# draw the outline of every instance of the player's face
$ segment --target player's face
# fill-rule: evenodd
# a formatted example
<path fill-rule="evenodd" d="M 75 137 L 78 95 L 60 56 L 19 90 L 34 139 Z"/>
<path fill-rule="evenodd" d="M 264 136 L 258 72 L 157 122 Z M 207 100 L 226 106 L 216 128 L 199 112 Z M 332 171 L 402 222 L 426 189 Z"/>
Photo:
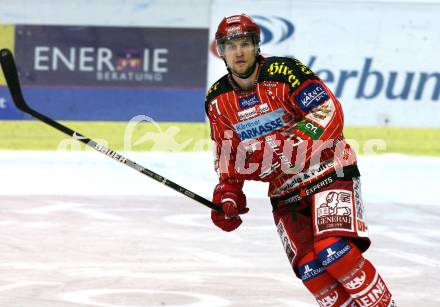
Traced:
<path fill-rule="evenodd" d="M 250 37 L 244 37 L 240 38 L 234 39 L 225 42 L 224 51 L 223 55 L 229 68 L 230 68 L 232 72 L 238 75 L 245 75 L 252 69 L 254 64 L 256 60 L 256 54 L 255 45 Z"/>

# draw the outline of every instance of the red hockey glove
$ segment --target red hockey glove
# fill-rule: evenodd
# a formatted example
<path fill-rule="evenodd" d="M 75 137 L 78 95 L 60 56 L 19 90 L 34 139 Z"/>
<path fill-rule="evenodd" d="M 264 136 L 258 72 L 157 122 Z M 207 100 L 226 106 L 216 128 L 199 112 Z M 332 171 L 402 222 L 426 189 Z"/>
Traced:
<path fill-rule="evenodd" d="M 211 211 L 211 218 L 214 224 L 223 230 L 229 232 L 234 230 L 241 225 L 242 221 L 239 215 L 247 213 L 249 210 L 246 206 L 246 197 L 240 188 L 230 185 L 220 183 L 216 187 L 213 194 L 213 203 L 217 204 L 221 206 L 225 214 L 218 213 L 214 210 Z"/>
<path fill-rule="evenodd" d="M 248 155 L 245 164 L 248 169 L 243 171 L 237 170 L 240 174 L 248 172 L 251 169 L 252 165 L 258 165 L 257 169 L 249 174 L 243 175 L 244 179 L 266 182 L 270 182 L 276 178 L 280 177 L 288 171 L 293 169 L 295 165 L 298 165 L 302 158 L 304 159 L 303 155 L 297 156 L 298 146 L 303 141 L 301 140 L 291 139 L 295 135 L 286 136 L 282 133 L 276 132 L 267 136 L 266 136 L 264 141 L 259 142 L 257 141 L 248 145 L 246 149 Z"/>

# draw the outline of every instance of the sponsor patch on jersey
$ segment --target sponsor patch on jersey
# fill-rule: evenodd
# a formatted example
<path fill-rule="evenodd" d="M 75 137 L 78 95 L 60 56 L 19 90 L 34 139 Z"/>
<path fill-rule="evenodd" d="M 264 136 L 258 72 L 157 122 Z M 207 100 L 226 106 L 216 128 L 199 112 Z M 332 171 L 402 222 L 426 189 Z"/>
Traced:
<path fill-rule="evenodd" d="M 323 127 L 326 127 L 332 119 L 335 112 L 335 107 L 334 103 L 332 99 L 329 99 L 328 101 L 318 106 L 311 110 L 311 113 L 306 116 L 306 118 L 318 124 Z"/>
<path fill-rule="evenodd" d="M 323 134 L 323 130 L 321 127 L 314 123 L 310 121 L 306 120 L 303 120 L 299 122 L 293 127 L 295 128 L 301 131 L 302 131 L 308 135 L 314 140 L 318 140 L 321 136 Z"/>
<path fill-rule="evenodd" d="M 244 97 L 239 98 L 239 102 L 241 110 L 246 109 L 252 107 L 256 105 L 260 102 L 258 98 L 257 94 L 252 94 L 252 95 Z"/>
<path fill-rule="evenodd" d="M 287 191 L 291 191 L 292 190 L 301 184 L 303 184 L 306 182 L 310 182 L 315 179 L 322 176 L 334 167 L 335 163 L 333 159 L 329 159 L 331 160 L 324 161 L 318 164 L 312 166 L 307 170 L 290 177 L 279 187 L 275 191 L 276 194 L 281 194 Z M 298 144 L 304 140 L 299 139 Z"/>
<path fill-rule="evenodd" d="M 329 231 L 345 231 L 354 232 L 354 223 L 355 217 L 354 212 L 352 191 L 348 190 L 329 190 L 314 194 L 314 224 L 316 234 L 320 234 Z"/>
<path fill-rule="evenodd" d="M 265 104 L 258 105 L 254 107 L 246 109 L 237 113 L 240 121 L 242 121 L 253 117 L 259 114 L 265 113 L 269 111 L 270 110 L 268 105 L 267 103 L 263 103 Z M 283 117 L 284 122 L 288 122 L 284 119 Z"/>
<path fill-rule="evenodd" d="M 263 103 L 265 104 L 261 104 L 259 108 L 259 110 L 261 113 L 265 113 L 265 112 L 269 111 L 269 107 L 267 103 Z"/>
<path fill-rule="evenodd" d="M 284 126 L 283 116 L 285 112 L 281 107 L 271 112 L 266 113 L 257 117 L 235 124 L 234 127 L 236 131 L 240 137 L 242 141 L 248 139 L 253 139 L 270 134 L 272 132 Z"/>
<path fill-rule="evenodd" d="M 251 107 L 253 108 L 250 108 L 240 112 L 238 112 L 239 120 L 245 120 L 250 118 L 256 115 L 257 113 L 257 112 L 255 107 Z"/>
<path fill-rule="evenodd" d="M 272 88 L 278 87 L 277 86 L 277 84 L 275 82 L 265 81 L 261 84 L 265 87 Z"/>
<path fill-rule="evenodd" d="M 295 97 L 295 99 L 298 105 L 303 111 L 307 112 L 311 110 L 329 99 L 329 95 L 326 91 L 322 85 L 316 82 L 312 82 L 303 88 Z"/>

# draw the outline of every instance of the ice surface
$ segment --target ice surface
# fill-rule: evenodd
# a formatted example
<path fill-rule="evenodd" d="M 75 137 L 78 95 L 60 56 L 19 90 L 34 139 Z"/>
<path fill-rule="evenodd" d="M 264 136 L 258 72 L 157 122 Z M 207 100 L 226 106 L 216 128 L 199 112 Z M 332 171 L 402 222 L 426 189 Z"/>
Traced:
<path fill-rule="evenodd" d="M 0 307 L 54 307 L 104 306 L 111 307 L 174 306 L 184 307 L 317 306 L 313 299 L 293 275 L 272 221 L 271 209 L 266 197 L 266 184 L 249 184 L 245 187 L 251 211 L 243 217 L 245 223 L 236 231 L 226 234 L 211 225 L 208 209 L 146 177 L 97 153 L 24 152 L 0 151 L 0 238 L 1 246 L 0 279 Z M 440 159 L 397 155 L 360 157 L 364 197 L 368 210 L 368 219 L 373 246 L 366 255 L 378 268 L 401 306 L 439 306 L 440 243 L 440 206 L 435 189 L 436 175 L 440 170 Z M 216 181 L 209 153 L 166 154 L 162 153 L 126 153 L 129 158 L 208 198 Z"/>
<path fill-rule="evenodd" d="M 181 196 L 174 191 L 125 166 L 95 152 L 55 152 L 33 151 L 0 151 L 0 195 L 101 195 Z M 440 172 L 440 158 L 432 157 L 418 157 L 396 154 L 379 155 L 359 157 L 359 166 L 362 176 L 363 197 L 366 202 L 387 203 L 418 204 L 438 206 L 440 202 L 436 197 L 438 176 Z M 216 183 L 216 175 L 213 170 L 211 153 L 203 152 L 188 153 L 130 152 L 123 155 L 139 164 L 205 197 L 210 197 L 213 187 Z M 249 197 L 258 198 L 267 198 L 267 184 L 248 181 L 245 185 L 245 190 Z"/>

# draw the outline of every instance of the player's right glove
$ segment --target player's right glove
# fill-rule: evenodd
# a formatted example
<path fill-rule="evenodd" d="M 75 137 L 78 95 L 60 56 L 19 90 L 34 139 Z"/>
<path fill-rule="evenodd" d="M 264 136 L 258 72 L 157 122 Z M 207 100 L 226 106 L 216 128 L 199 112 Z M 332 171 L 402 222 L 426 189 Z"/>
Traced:
<path fill-rule="evenodd" d="M 213 198 L 213 203 L 220 205 L 222 208 L 224 213 L 219 213 L 214 210 L 211 211 L 211 218 L 214 224 L 223 230 L 228 232 L 232 231 L 236 229 L 241 225 L 242 221 L 239 215 L 247 213 L 250 209 L 246 207 L 246 197 L 240 188 L 231 185 L 219 183 L 214 189 Z"/>

